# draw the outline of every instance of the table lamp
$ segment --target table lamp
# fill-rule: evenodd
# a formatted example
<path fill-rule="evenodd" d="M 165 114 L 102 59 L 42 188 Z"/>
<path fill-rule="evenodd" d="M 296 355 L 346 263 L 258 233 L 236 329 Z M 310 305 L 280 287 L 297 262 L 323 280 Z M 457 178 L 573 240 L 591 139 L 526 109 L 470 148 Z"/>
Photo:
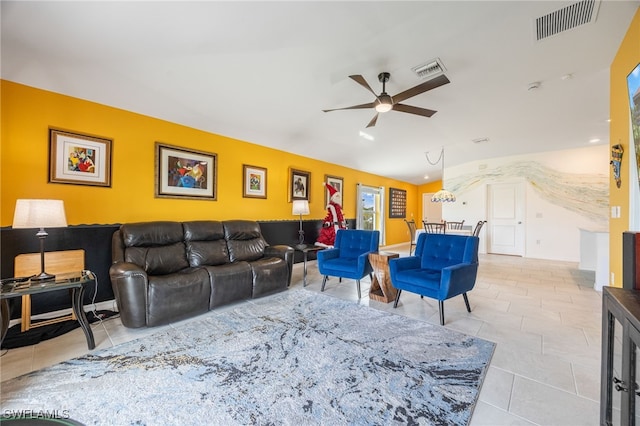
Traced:
<path fill-rule="evenodd" d="M 309 208 L 309 204 L 307 200 L 293 200 L 292 213 L 294 215 L 299 215 L 300 219 L 299 238 L 299 247 L 304 247 L 304 233 L 302 219 L 302 215 L 308 215 L 310 212 Z"/>
<path fill-rule="evenodd" d="M 63 200 L 37 199 L 18 199 L 16 203 L 14 217 L 12 226 L 14 229 L 27 228 L 40 228 L 36 235 L 40 240 L 41 273 L 31 279 L 35 281 L 48 280 L 53 280 L 56 276 L 45 272 L 44 248 L 44 241 L 48 234 L 44 228 L 61 227 L 67 226 Z"/>

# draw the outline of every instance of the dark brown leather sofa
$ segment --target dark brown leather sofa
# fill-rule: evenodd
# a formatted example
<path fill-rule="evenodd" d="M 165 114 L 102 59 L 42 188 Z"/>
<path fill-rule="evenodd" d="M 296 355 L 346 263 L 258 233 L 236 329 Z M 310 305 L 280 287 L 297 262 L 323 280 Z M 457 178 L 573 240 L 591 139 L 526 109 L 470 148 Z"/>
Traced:
<path fill-rule="evenodd" d="M 293 248 L 283 245 L 269 246 L 262 236 L 259 224 L 253 221 L 233 220 L 229 221 L 204 221 L 176 222 L 162 221 L 124 224 L 112 235 L 112 265 L 110 269 L 110 278 L 123 325 L 132 328 L 165 324 L 204 313 L 219 306 L 243 299 L 255 298 L 286 289 L 291 280 L 294 252 Z"/>

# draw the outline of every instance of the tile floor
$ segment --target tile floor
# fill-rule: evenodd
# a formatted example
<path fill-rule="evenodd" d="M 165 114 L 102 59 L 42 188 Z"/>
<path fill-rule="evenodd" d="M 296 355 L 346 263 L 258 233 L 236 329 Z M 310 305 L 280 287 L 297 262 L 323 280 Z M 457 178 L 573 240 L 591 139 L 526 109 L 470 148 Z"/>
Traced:
<path fill-rule="evenodd" d="M 594 273 L 577 270 L 577 263 L 540 260 L 506 256 L 481 255 L 479 273 L 475 288 L 469 295 L 472 312 L 467 314 L 462 297 L 458 297 L 445 302 L 446 327 L 496 342 L 497 346 L 470 425 L 553 425 L 570 426 L 597 425 L 599 420 L 601 293 L 593 290 Z M 0 377 L 2 381 L 88 352 L 84 335 L 79 328 L 69 333 L 33 346 L 4 351 L 0 361 Z M 438 325 L 438 302 L 405 292 L 397 309 L 393 309 L 393 303 L 387 304 L 368 299 L 369 278 L 362 280 L 363 297 L 360 302 L 374 308 L 425 320 Z M 159 328 L 136 330 L 124 328 L 117 317 L 92 326 L 98 350 L 156 332 Z M 348 280 L 339 283 L 335 278 L 329 280 L 325 289 L 326 294 L 357 301 L 355 282 Z M 320 291 L 322 281 L 314 261 L 308 263 L 308 290 Z M 295 264 L 292 286 L 302 286 L 302 264 Z M 406 256 L 409 244 L 385 248 Z"/>

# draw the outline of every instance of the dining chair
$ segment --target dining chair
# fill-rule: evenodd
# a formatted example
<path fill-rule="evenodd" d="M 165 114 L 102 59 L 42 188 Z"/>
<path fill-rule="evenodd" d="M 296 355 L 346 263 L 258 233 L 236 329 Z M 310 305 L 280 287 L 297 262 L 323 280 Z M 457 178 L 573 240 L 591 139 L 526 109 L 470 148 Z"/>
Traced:
<path fill-rule="evenodd" d="M 429 222 L 423 221 L 424 228 L 426 233 L 431 233 L 442 234 L 446 233 L 446 223 L 440 222 Z"/>
<path fill-rule="evenodd" d="M 481 230 L 483 226 L 487 221 L 485 220 L 480 220 L 476 225 L 474 230 L 473 232 L 473 236 L 479 236 Z"/>
<path fill-rule="evenodd" d="M 446 221 L 446 229 L 449 230 L 462 230 L 463 228 L 464 220 L 460 221 Z"/>
<path fill-rule="evenodd" d="M 404 219 L 409 229 L 410 235 L 410 250 L 409 255 L 411 255 L 414 248 L 415 248 L 416 244 L 416 225 L 414 220 L 413 219 L 409 221 L 409 220 Z"/>

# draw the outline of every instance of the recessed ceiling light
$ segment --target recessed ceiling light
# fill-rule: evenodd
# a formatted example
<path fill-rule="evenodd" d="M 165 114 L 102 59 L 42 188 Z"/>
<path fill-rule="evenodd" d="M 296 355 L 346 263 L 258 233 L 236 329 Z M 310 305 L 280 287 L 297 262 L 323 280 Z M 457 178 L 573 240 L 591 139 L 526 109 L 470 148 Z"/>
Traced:
<path fill-rule="evenodd" d="M 589 140 L 589 143 L 595 143 L 600 142 L 600 139 L 598 138 L 593 138 Z"/>
<path fill-rule="evenodd" d="M 426 180 L 429 179 L 429 175 L 424 175 L 424 179 Z"/>
<path fill-rule="evenodd" d="M 365 139 L 372 141 L 374 140 L 374 137 L 371 135 L 362 131 L 359 131 L 359 136 L 363 137 Z"/>

